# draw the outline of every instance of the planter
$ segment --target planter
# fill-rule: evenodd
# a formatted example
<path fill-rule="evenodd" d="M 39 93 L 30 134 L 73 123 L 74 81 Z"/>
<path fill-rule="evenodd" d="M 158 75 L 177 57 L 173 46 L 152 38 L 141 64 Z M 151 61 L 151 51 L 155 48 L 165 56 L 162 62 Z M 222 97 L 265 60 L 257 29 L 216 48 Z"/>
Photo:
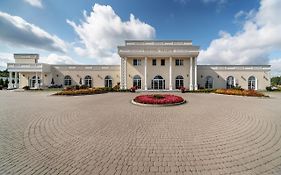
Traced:
<path fill-rule="evenodd" d="M 171 106 L 178 105 L 186 103 L 186 102 L 182 97 L 168 94 L 153 94 L 151 95 L 142 95 L 135 97 L 132 101 L 133 105 L 134 104 L 145 106 Z"/>

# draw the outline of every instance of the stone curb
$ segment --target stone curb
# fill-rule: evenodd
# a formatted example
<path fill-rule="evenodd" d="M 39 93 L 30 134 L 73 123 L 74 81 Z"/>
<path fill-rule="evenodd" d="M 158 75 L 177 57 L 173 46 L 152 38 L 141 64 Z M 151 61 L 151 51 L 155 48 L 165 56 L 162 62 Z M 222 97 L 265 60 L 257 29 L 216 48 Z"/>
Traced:
<path fill-rule="evenodd" d="M 187 102 L 185 99 L 183 102 L 171 104 L 146 104 L 135 102 L 133 98 L 131 101 L 132 104 L 140 106 L 155 107 L 161 107 L 176 106 L 181 105 L 187 103 Z"/>

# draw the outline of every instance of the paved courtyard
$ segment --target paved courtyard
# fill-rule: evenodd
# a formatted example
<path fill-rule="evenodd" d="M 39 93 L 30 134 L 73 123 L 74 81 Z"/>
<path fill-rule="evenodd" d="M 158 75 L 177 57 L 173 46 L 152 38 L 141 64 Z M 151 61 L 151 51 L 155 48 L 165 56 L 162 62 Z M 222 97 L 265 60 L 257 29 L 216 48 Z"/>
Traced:
<path fill-rule="evenodd" d="M 184 105 L 172 107 L 143 107 L 132 105 L 129 101 L 138 94 L 126 93 L 111 93 L 99 95 L 75 97 L 54 97 L 45 92 L 14 92 L 0 91 L 0 174 L 107 174 L 111 175 L 126 174 L 272 174 L 281 174 L 281 93 L 272 93 L 270 99 L 246 97 L 240 97 L 209 94 L 179 94 L 189 102 Z"/>

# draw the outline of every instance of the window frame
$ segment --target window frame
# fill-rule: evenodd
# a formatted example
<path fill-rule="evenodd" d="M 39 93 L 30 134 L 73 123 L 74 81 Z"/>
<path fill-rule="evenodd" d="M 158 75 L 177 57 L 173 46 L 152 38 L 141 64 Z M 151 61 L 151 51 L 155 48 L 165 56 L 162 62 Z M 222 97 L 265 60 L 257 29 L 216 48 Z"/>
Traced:
<path fill-rule="evenodd" d="M 182 59 L 175 59 L 175 66 L 183 66 L 184 64 L 184 60 Z"/>
<path fill-rule="evenodd" d="M 133 66 L 141 66 L 141 59 L 133 59 Z"/>
<path fill-rule="evenodd" d="M 161 66 L 165 66 L 165 60 L 166 59 L 161 59 Z M 163 62 L 164 64 L 162 64 Z"/>
<path fill-rule="evenodd" d="M 152 66 L 157 66 L 157 59 L 152 59 Z M 154 63 L 155 63 L 155 64 L 154 65 Z"/>

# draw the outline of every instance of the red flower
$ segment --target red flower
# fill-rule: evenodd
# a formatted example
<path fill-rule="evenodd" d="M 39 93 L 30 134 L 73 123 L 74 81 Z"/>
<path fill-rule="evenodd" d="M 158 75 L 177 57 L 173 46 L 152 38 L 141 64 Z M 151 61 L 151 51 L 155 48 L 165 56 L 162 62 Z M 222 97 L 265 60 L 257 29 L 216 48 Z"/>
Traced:
<path fill-rule="evenodd" d="M 156 98 L 156 96 L 154 95 L 142 95 L 138 96 L 133 100 L 139 103 L 148 104 L 171 104 L 183 102 L 185 100 L 181 97 L 173 95 L 166 94 L 161 96 L 165 97 L 163 98 Z"/>

